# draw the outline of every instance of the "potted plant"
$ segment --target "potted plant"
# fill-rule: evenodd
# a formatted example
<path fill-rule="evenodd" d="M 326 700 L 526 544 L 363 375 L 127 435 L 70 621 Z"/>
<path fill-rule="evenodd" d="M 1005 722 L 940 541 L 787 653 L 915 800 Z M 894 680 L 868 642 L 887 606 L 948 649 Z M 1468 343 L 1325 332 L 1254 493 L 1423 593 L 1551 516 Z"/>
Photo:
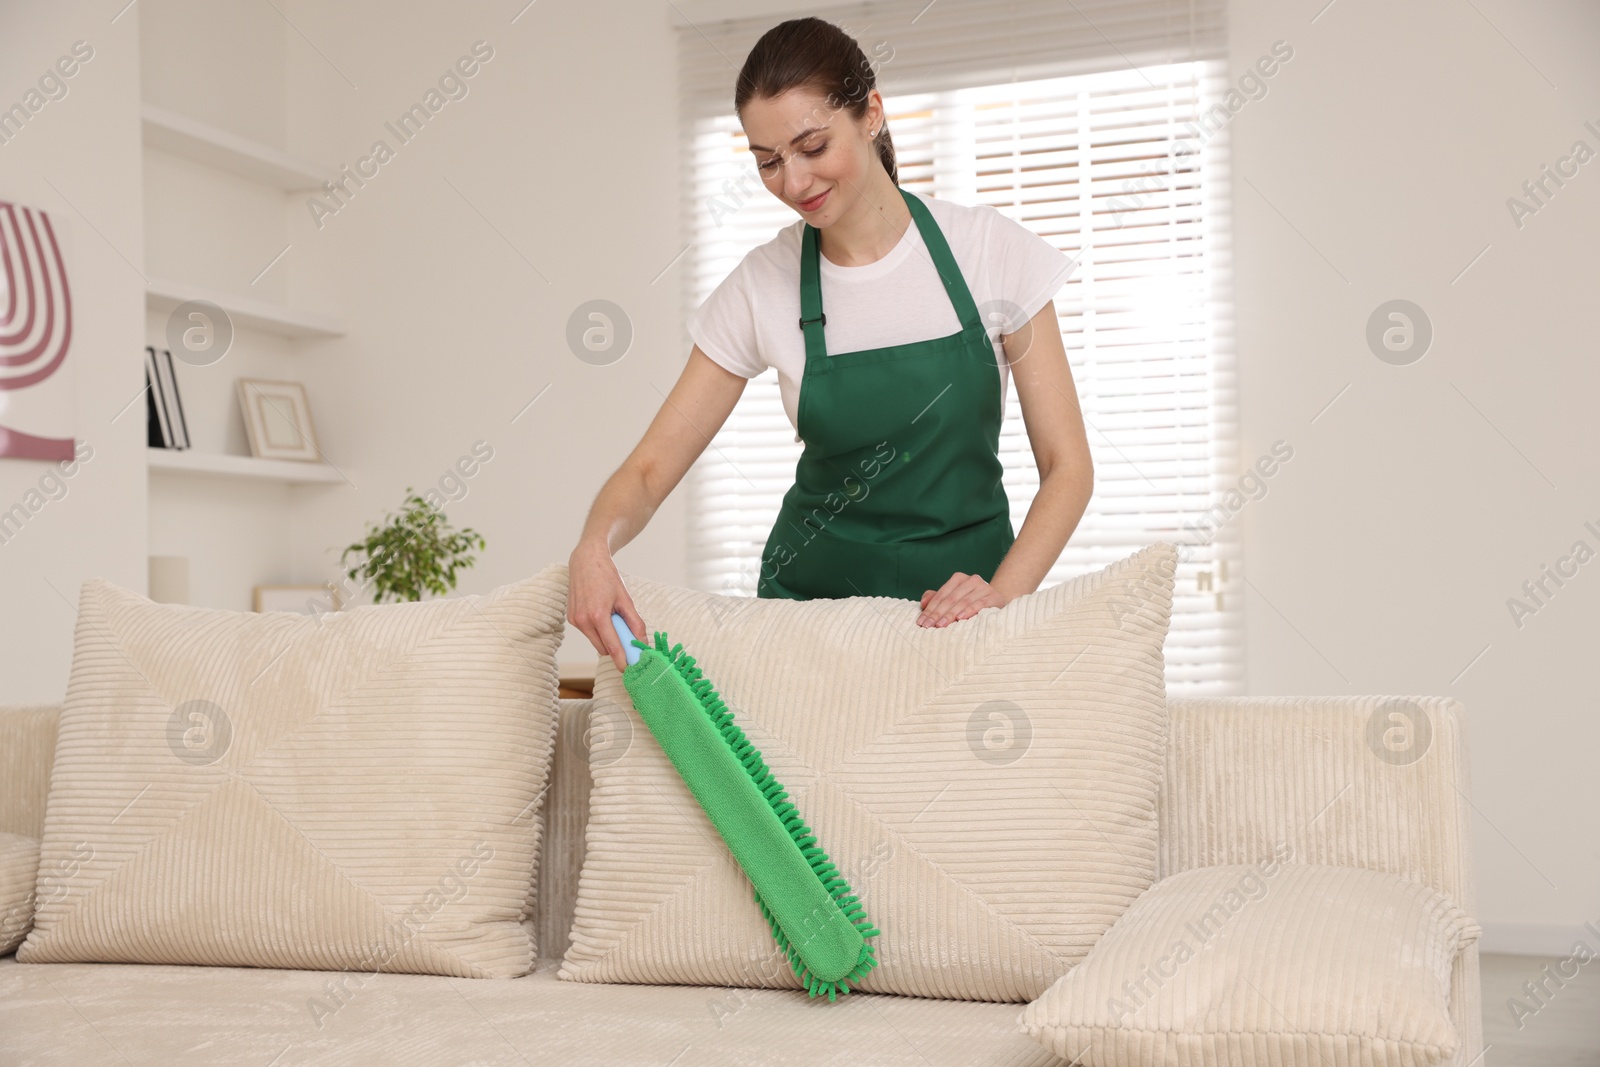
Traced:
<path fill-rule="evenodd" d="M 415 493 L 408 485 L 403 510 L 397 515 L 390 513 L 382 525 L 370 524 L 365 540 L 349 545 L 339 558 L 342 566 L 353 553 L 358 559 L 346 572 L 350 579 L 372 586 L 374 603 L 383 603 L 388 597 L 398 601 L 420 601 L 425 590 L 442 595 L 455 588 L 457 570 L 475 564 L 470 548 L 485 549 L 485 539 L 471 528 L 453 531 L 444 512 Z"/>

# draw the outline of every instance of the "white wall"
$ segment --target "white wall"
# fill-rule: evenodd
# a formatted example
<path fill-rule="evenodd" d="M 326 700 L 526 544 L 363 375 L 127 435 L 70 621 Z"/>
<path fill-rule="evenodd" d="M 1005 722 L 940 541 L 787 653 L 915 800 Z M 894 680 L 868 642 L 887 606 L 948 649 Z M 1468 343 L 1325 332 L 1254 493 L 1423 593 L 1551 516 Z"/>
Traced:
<path fill-rule="evenodd" d="M 197 571 L 195 600 L 236 606 L 251 582 L 333 579 L 339 550 L 399 502 L 405 486 L 430 487 L 479 439 L 495 448 L 448 514 L 485 534 L 490 546 L 459 587 L 479 593 L 567 558 L 593 495 L 655 414 L 686 357 L 675 270 L 652 282 L 682 248 L 671 6 L 532 4 L 464 6 L 290 3 L 291 28 L 267 7 L 210 14 L 198 0 L 140 0 L 147 55 L 165 57 L 141 79 L 151 98 L 332 167 L 353 163 L 479 39 L 494 57 L 319 230 L 299 197 L 274 205 L 167 158 L 138 163 L 136 22 L 78 4 L 59 14 L 0 13 L 0 71 L 40 71 L 77 37 L 93 38 L 98 53 L 67 97 L 0 153 L 0 193 L 73 219 L 86 332 L 78 374 L 84 437 L 97 426 L 110 444 L 13 545 L 0 547 L 6 701 L 59 699 L 69 665 L 72 611 L 43 579 L 71 595 L 90 573 L 142 590 L 147 527 L 151 552 L 228 546 Z M 1444 693 L 1468 709 L 1480 914 L 1488 947 L 1563 952 L 1581 921 L 1600 918 L 1600 824 L 1583 786 L 1600 738 L 1592 695 L 1600 562 L 1586 567 L 1518 630 L 1505 600 L 1600 524 L 1594 453 L 1594 240 L 1600 220 L 1600 161 L 1589 164 L 1519 231 L 1504 206 L 1520 187 L 1600 121 L 1595 5 L 1340 1 L 1329 7 L 1234 0 L 1230 8 L 1234 76 L 1282 38 L 1296 54 L 1233 121 L 1236 311 L 1244 463 L 1288 439 L 1296 455 L 1240 516 L 1246 549 L 1249 690 L 1254 693 Z M 105 422 L 139 387 L 140 277 L 43 180 L 48 176 L 136 263 L 142 262 L 140 180 L 152 185 L 151 268 L 208 271 L 222 287 L 270 294 L 346 318 L 349 337 L 290 350 L 259 336 L 225 360 L 227 377 L 270 369 L 308 382 L 323 448 L 356 488 L 156 487 L 146 520 L 138 421 Z M 1384 365 L 1365 347 L 1365 321 L 1377 304 L 1401 296 L 1423 306 L 1437 330 L 1431 351 L 1410 367 Z M 603 369 L 578 361 L 563 341 L 570 311 L 597 296 L 624 306 L 637 334 L 629 356 Z M 684 497 L 677 493 L 618 562 L 631 572 L 682 582 Z M 0 462 L 0 501 L 14 501 L 37 477 L 37 465 Z M 218 414 L 200 430 L 221 447 L 243 451 L 237 417 Z M 749 6 L 707 0 L 679 5 L 694 21 L 742 13 Z M 188 212 L 220 222 L 216 234 L 170 225 Z M 592 664 L 587 642 L 571 634 L 564 658 Z M 286 242 L 292 250 L 251 289 L 251 279 Z M 19 95 L 22 76 L 6 75 L 0 101 Z"/>
<path fill-rule="evenodd" d="M 319 229 L 302 197 L 289 208 L 295 300 L 329 298 L 350 325 L 350 337 L 320 347 L 305 376 L 328 416 L 324 448 L 354 472 L 359 491 L 329 491 L 308 499 L 296 513 L 295 556 L 299 578 L 337 577 L 336 551 L 360 536 L 366 522 L 399 507 L 407 485 L 448 495 L 450 469 L 481 440 L 494 450 L 447 508 L 452 523 L 484 533 L 489 548 L 459 580 L 462 592 L 482 592 L 569 558 L 595 492 L 631 449 L 675 381 L 689 351 L 680 321 L 680 274 L 663 271 L 680 252 L 675 62 L 664 6 L 633 5 L 627 18 L 595 6 L 479 4 L 448 8 L 411 2 L 399 16 L 390 3 L 305 3 L 292 7 L 292 17 L 321 50 L 290 49 L 290 146 L 297 154 L 352 169 L 381 137 L 396 151 Z M 617 302 L 631 318 L 635 338 L 625 358 L 605 368 L 579 361 L 564 340 L 568 317 L 579 304 L 597 297 Z M 684 581 L 684 494 L 674 494 L 654 517 L 646 534 L 616 556 L 620 568 L 668 581 Z M 480 40 L 491 54 L 408 144 L 387 130 Z M 561 659 L 592 672 L 596 652 L 577 631 L 571 629 Z"/>
<path fill-rule="evenodd" d="M 1487 950 L 1517 946 L 1566 953 L 1582 921 L 1600 919 L 1600 820 L 1593 794 L 1593 764 L 1600 745 L 1594 666 L 1600 616 L 1600 561 L 1587 566 L 1518 629 L 1505 601 L 1581 538 L 1599 550 L 1600 518 L 1594 423 L 1600 375 L 1595 352 L 1600 159 L 1589 164 L 1518 230 L 1505 203 L 1581 138 L 1600 151 L 1600 77 L 1600 6 L 1576 2 L 1539 4 L 1341 1 L 1310 22 L 1320 6 L 1238 0 L 1230 5 L 1231 69 L 1236 77 L 1279 38 L 1296 54 L 1233 121 L 1236 296 L 1243 461 L 1288 439 L 1296 454 L 1244 514 L 1248 682 L 1251 693 L 1449 694 L 1463 701 L 1468 717 L 1479 897 Z M 1411 299 L 1431 317 L 1436 336 L 1425 357 L 1406 367 L 1380 362 L 1363 338 L 1371 311 L 1392 298 Z"/>
<path fill-rule="evenodd" d="M 81 40 L 94 52 L 65 83 L 66 95 L 45 103 L 10 141 L 0 145 L 0 199 L 47 212 L 61 247 L 73 303 L 74 334 L 66 361 L 46 385 L 71 384 L 76 400 L 73 433 L 88 459 L 63 473 L 55 462 L 0 459 L 0 511 L 20 505 L 30 514 L 20 531 L 0 546 L 0 698 L 8 702 L 59 701 L 68 675 L 80 584 L 97 575 L 142 592 L 146 582 L 145 420 L 141 403 L 127 407 L 144 386 L 139 350 L 144 311 L 140 146 L 138 115 L 139 29 L 137 17 L 78 4 L 0 4 L 0 108 L 11 109 Z M 0 407 L 13 398 L 0 391 Z"/>

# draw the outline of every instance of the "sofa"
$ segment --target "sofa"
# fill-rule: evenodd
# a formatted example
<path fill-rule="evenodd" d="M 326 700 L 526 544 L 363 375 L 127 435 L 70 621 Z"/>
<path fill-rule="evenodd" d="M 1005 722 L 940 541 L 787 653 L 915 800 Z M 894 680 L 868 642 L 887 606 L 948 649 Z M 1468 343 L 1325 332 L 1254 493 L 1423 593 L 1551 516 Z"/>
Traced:
<path fill-rule="evenodd" d="M 591 779 L 585 745 L 596 700 L 562 698 L 543 821 L 534 916 L 539 959 L 531 974 L 504 982 L 395 972 L 358 977 L 318 970 L 96 963 L 19 963 L 11 954 L 0 959 L 0 1065 L 189 1064 L 288 1067 L 299 1064 L 589 1064 L 628 1067 L 701 1064 L 1047 1065 L 1066 1062 L 1021 1029 L 1023 1005 L 855 992 L 831 1004 L 797 990 L 561 981 L 556 974 L 569 943 L 585 849 Z M 1474 908 L 1467 749 L 1461 705 L 1442 698 L 1280 697 L 1171 700 L 1165 774 L 1159 794 L 1158 882 L 1208 867 L 1289 860 L 1390 874 L 1438 890 L 1470 915 Z M 0 707 L 0 833 L 36 839 L 42 834 L 60 707 Z M 1447 1010 L 1458 1039 L 1444 1063 L 1462 1067 L 1478 1062 L 1483 1049 L 1477 943 L 1472 939 L 1451 963 Z M 1427 753 L 1414 761 L 1374 759 L 1374 740 L 1395 708 L 1426 723 Z M 1244 1065 L 1278 1062 L 1248 1046 L 1226 1059 Z M 313 1012 L 311 1004 L 337 1005 L 337 1013 Z M 1337 1055 L 1321 1062 L 1368 1062 Z"/>

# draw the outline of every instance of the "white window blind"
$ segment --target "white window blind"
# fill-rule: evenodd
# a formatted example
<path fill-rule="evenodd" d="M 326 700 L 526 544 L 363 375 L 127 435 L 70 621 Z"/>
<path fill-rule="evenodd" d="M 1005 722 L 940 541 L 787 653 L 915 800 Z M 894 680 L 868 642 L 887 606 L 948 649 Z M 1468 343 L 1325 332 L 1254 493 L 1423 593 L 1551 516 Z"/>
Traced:
<path fill-rule="evenodd" d="M 1054 299 L 1087 426 L 1095 467 L 1095 497 L 1043 585 L 1051 585 L 1124 557 L 1160 539 L 1181 545 L 1172 625 L 1166 648 L 1169 692 L 1176 696 L 1238 692 L 1242 678 L 1241 576 L 1237 532 L 1216 507 L 1238 474 L 1224 172 L 1227 140 L 1221 13 L 1216 3 L 1144 2 L 999 5 L 947 0 L 931 7 L 870 2 L 817 13 L 853 33 L 868 56 L 888 56 L 878 71 L 902 187 L 930 196 L 991 206 L 1034 231 L 1077 263 Z M 763 187 L 731 104 L 736 67 L 777 16 L 681 29 L 685 122 L 692 138 L 685 178 L 688 236 L 686 313 L 695 309 L 746 253 L 798 218 Z M 800 454 L 771 370 L 750 381 L 737 407 L 688 476 L 690 581 L 699 588 L 754 596 L 763 548 Z M 1020 530 L 1039 483 L 1013 381 L 999 448 L 1014 529 Z"/>

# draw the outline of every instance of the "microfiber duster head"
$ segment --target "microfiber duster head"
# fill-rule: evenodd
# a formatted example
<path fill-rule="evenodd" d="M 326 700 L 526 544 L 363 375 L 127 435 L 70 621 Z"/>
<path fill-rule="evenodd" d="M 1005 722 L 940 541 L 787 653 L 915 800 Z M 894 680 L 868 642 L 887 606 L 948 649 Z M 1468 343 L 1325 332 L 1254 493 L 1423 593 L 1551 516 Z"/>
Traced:
<path fill-rule="evenodd" d="M 637 710 L 753 884 L 756 903 L 794 971 L 813 997 L 826 993 L 830 1001 L 878 964 L 868 938 L 877 935 L 855 895 L 821 848 L 778 782 L 712 687 L 679 644 L 669 649 L 666 634 L 656 631 L 654 648 L 636 640 L 616 613 L 612 618 L 629 656 L 622 679 Z"/>

